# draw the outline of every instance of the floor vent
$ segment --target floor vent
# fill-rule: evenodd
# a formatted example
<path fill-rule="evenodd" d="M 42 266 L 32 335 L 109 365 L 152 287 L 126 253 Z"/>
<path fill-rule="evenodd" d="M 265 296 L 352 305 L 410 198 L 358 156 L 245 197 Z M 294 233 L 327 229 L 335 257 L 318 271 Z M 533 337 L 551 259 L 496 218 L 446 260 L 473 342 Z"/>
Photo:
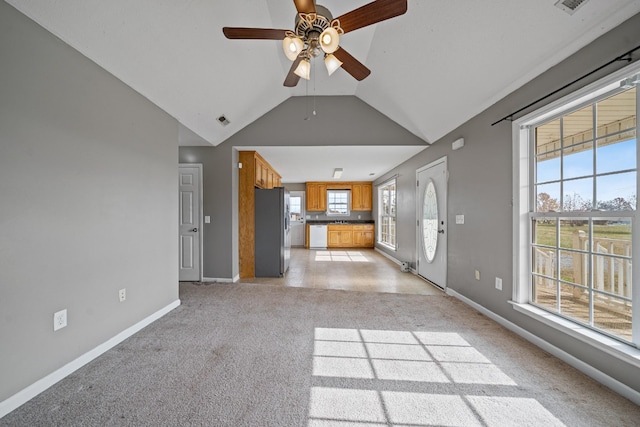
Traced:
<path fill-rule="evenodd" d="M 587 2 L 587 0 L 558 0 L 554 5 L 567 13 L 571 15 L 575 13 L 579 8 Z"/>

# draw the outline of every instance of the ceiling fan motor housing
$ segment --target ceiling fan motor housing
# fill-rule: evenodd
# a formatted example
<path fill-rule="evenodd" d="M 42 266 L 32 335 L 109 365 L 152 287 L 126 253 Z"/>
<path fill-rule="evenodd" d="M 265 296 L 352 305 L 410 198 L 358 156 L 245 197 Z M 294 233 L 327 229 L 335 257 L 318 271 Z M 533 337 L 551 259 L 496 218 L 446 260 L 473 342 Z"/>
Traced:
<path fill-rule="evenodd" d="M 309 52 L 315 57 L 320 54 L 320 45 L 319 38 L 324 30 L 331 26 L 331 24 L 333 17 L 329 10 L 325 7 L 320 5 L 316 5 L 316 14 L 297 14 L 295 21 L 295 34 L 299 37 L 308 45 Z M 305 15 L 308 19 L 303 19 Z M 316 19 L 311 19 L 314 15 Z"/>

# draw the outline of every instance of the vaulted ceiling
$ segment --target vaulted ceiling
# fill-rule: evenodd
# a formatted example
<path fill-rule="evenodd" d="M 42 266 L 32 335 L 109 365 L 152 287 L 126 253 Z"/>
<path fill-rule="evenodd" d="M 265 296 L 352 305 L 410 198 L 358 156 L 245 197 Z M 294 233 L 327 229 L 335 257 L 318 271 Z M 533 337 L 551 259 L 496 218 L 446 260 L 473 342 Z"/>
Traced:
<path fill-rule="evenodd" d="M 557 0 L 409 0 L 407 14 L 343 35 L 339 44 L 373 72 L 360 83 L 341 69 L 328 78 L 322 62 L 316 59 L 310 81 L 301 80 L 296 88 L 283 87 L 283 81 L 291 65 L 283 54 L 281 42 L 274 40 L 230 40 L 223 37 L 222 26 L 293 29 L 296 10 L 292 0 L 109 0 L 5 0 L 111 73 L 177 119 L 182 124 L 181 139 L 194 141 L 194 134 L 214 147 L 290 97 L 309 95 L 354 95 L 426 142 L 434 142 L 492 104 L 601 35 L 640 11 L 640 0 L 587 0 L 572 16 L 554 5 Z M 365 4 L 371 0 L 319 0 L 335 17 Z M 217 119 L 223 114 L 231 123 L 222 127 Z"/>

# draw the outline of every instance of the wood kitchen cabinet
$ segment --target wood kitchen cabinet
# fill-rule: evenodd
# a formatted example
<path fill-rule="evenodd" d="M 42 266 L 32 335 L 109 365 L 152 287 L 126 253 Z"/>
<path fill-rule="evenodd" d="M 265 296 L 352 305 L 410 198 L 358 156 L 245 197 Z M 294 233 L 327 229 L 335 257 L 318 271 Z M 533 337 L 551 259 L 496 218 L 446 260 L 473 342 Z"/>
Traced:
<path fill-rule="evenodd" d="M 326 200 L 326 195 L 327 189 L 344 189 L 351 190 L 351 210 L 358 211 L 372 211 L 372 182 L 306 182 L 306 207 L 307 211 L 326 211 L 327 207 Z"/>
<path fill-rule="evenodd" d="M 307 182 L 307 211 L 327 211 L 327 189 L 351 190 L 351 211 L 370 211 L 372 207 L 372 187 L 371 182 Z"/>
<path fill-rule="evenodd" d="M 257 152 L 246 152 L 249 153 L 254 153 L 254 185 L 259 188 L 263 188 L 268 189 L 281 186 L 281 177 Z"/>
<path fill-rule="evenodd" d="M 360 211 L 368 211 L 372 210 L 372 186 L 371 182 L 363 182 L 359 183 L 351 183 L 351 200 L 352 204 L 351 206 L 351 210 Z"/>
<path fill-rule="evenodd" d="M 369 248 L 374 247 L 374 224 L 359 224 L 355 225 L 349 224 L 329 224 L 327 230 L 328 230 L 327 243 L 328 248 L 360 248 L 358 247 Z"/>
<path fill-rule="evenodd" d="M 255 274 L 255 188 L 271 188 L 281 186 L 281 177 L 271 165 L 258 153 L 254 151 L 239 151 L 239 158 L 242 168 L 238 169 L 239 179 L 238 216 L 239 230 L 239 278 L 253 278 Z"/>
<path fill-rule="evenodd" d="M 341 247 L 353 247 L 353 236 L 352 227 L 348 225 L 329 225 L 327 230 L 328 234 L 327 239 L 327 243 L 328 247 L 332 248 Z"/>
<path fill-rule="evenodd" d="M 326 202 L 326 198 L 327 184 L 319 182 L 306 182 L 306 211 L 326 211 L 327 207 Z"/>
<path fill-rule="evenodd" d="M 365 224 L 363 225 L 353 225 L 353 247 L 374 247 L 375 238 L 374 233 L 374 224 Z"/>

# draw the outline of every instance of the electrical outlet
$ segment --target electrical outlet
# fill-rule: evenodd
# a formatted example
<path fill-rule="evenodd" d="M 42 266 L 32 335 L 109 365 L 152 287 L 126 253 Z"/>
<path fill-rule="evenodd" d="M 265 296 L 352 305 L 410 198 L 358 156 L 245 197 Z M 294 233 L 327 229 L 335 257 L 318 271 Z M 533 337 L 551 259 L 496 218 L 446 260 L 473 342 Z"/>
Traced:
<path fill-rule="evenodd" d="M 476 280 L 480 280 L 480 274 L 479 270 L 475 270 L 475 278 Z"/>
<path fill-rule="evenodd" d="M 53 327 L 54 331 L 56 331 L 67 326 L 67 310 L 65 309 L 54 313 L 53 318 Z"/>
<path fill-rule="evenodd" d="M 126 288 L 124 288 L 119 290 L 119 301 L 122 302 L 126 300 Z"/>
<path fill-rule="evenodd" d="M 502 279 L 498 277 L 496 277 L 495 280 L 495 288 L 498 290 L 502 290 Z"/>

